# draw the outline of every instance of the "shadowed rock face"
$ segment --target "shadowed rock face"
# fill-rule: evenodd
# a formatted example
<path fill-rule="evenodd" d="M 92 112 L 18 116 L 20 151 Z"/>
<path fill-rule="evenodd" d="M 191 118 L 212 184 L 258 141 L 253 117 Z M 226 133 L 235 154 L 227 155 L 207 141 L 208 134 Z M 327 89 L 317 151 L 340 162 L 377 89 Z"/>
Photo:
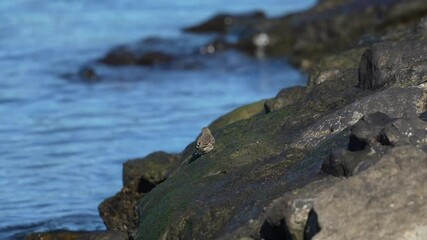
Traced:
<path fill-rule="evenodd" d="M 393 119 L 385 114 L 377 112 L 364 117 L 351 128 L 351 134 L 350 134 L 347 148 L 339 148 L 334 150 L 323 166 L 324 171 L 335 176 L 343 176 L 348 177 L 364 170 L 372 166 L 387 152 L 393 147 L 409 145 L 415 146 L 425 151 L 427 140 L 427 124 L 418 118 L 415 114 L 409 116 L 405 115 L 401 118 L 397 119 Z"/>
<path fill-rule="evenodd" d="M 427 81 L 427 41 L 405 41 L 403 42 L 387 42 L 375 44 L 364 52 L 360 63 L 359 74 L 359 87 L 366 89 L 370 89 L 374 90 L 392 84 L 398 84 L 404 82 L 411 82 L 415 85 Z"/>
<path fill-rule="evenodd" d="M 108 230 L 118 230 L 131 235 L 138 226 L 138 215 L 136 209 L 139 200 L 142 198 L 155 187 L 162 182 L 173 173 L 179 165 L 179 155 L 162 152 L 155 152 L 145 157 L 138 159 L 130 160 L 124 163 L 123 174 L 123 189 L 114 196 L 105 200 L 104 202 L 99 205 L 99 212 Z"/>
<path fill-rule="evenodd" d="M 426 199 L 427 193 L 427 156 L 425 152 L 414 146 L 406 146 L 404 147 L 397 147 L 384 155 L 376 165 L 354 177 L 342 181 L 320 193 L 316 198 L 314 208 L 318 215 L 318 220 L 322 230 L 315 236 L 315 240 L 330 239 L 423 239 L 427 233 L 427 220 L 425 216 L 427 209 Z"/>

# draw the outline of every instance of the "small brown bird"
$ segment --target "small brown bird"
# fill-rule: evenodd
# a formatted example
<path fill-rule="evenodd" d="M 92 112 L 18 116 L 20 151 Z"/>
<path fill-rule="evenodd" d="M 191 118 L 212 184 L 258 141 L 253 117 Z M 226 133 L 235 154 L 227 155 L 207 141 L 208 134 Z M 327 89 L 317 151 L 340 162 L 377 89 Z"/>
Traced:
<path fill-rule="evenodd" d="M 215 139 L 208 128 L 204 127 L 203 129 L 202 127 L 202 132 L 201 136 L 197 139 L 196 145 L 196 149 L 193 153 L 193 154 L 187 157 L 181 164 L 182 165 L 186 164 L 188 162 L 192 163 L 191 162 L 205 154 L 211 151 L 214 147 L 215 143 Z"/>
<path fill-rule="evenodd" d="M 215 143 L 215 139 L 213 135 L 211 133 L 208 127 L 204 127 L 203 129 L 202 127 L 202 135 L 197 139 L 196 150 L 198 154 L 203 155 L 211 151 L 214 147 Z"/>

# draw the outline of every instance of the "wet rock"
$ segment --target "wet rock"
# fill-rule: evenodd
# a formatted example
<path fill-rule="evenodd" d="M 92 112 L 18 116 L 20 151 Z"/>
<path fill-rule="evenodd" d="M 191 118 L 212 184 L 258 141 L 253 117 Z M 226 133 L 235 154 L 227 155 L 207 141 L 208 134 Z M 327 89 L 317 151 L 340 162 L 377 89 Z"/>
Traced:
<path fill-rule="evenodd" d="M 136 211 L 135 212 L 135 207 L 140 199 L 145 195 L 133 190 L 127 187 L 123 187 L 116 195 L 105 200 L 98 207 L 100 215 L 104 222 L 108 230 L 118 230 L 130 234 L 138 227 L 138 215 Z"/>
<path fill-rule="evenodd" d="M 116 48 L 112 50 L 103 58 L 100 61 L 105 64 L 110 65 L 150 65 L 163 64 L 170 63 L 174 58 L 173 56 L 165 53 L 156 51 L 140 52 L 138 50 L 134 50 L 125 46 L 121 46 Z"/>
<path fill-rule="evenodd" d="M 386 86 L 412 83 L 415 85 L 427 81 L 427 41 L 406 41 L 404 42 L 386 42 L 375 44 L 364 52 L 363 56 L 360 63 L 359 74 L 359 87 L 366 89 L 377 89 Z"/>
<path fill-rule="evenodd" d="M 238 15 L 224 14 L 219 14 L 204 22 L 198 25 L 185 28 L 184 31 L 188 32 L 201 33 L 215 32 L 222 33 L 227 33 L 231 27 L 238 25 L 246 25 L 266 18 L 265 14 L 260 11 L 256 11 L 250 13 Z"/>
<path fill-rule="evenodd" d="M 173 56 L 160 52 L 148 52 L 143 55 L 138 57 L 136 61 L 136 64 L 141 65 L 148 65 L 163 64 L 170 63 L 174 58 Z"/>
<path fill-rule="evenodd" d="M 202 54 L 211 54 L 227 50 L 232 48 L 234 46 L 225 39 L 220 37 L 215 39 L 211 42 L 207 44 L 206 44 L 199 49 L 199 53 Z"/>
<path fill-rule="evenodd" d="M 365 0 L 328 0 L 321 1 L 311 9 L 297 13 L 278 19 L 273 19 L 257 24 L 248 30 L 249 34 L 241 39 L 238 44 L 239 48 L 253 53 L 255 47 L 253 42 L 253 38 L 260 30 L 269 36 L 270 42 L 266 48 L 266 52 L 273 55 L 282 54 L 291 54 L 293 59 L 299 65 L 305 61 L 312 61 L 313 59 L 328 53 L 336 52 L 347 48 L 356 45 L 361 37 L 368 34 L 378 34 L 383 33 L 389 29 L 395 29 L 402 25 L 407 26 L 411 24 L 415 25 L 421 16 L 425 15 L 427 8 L 427 3 L 421 0 L 407 1 L 385 0 L 375 0 L 371 1 Z"/>
<path fill-rule="evenodd" d="M 103 201 L 99 206 L 100 215 L 106 225 L 108 230 L 117 230 L 131 234 L 137 227 L 139 222 L 136 207 L 138 202 L 142 198 L 158 184 L 162 182 L 173 173 L 179 165 L 179 155 L 175 154 L 170 154 L 163 152 L 155 152 L 143 158 L 131 160 L 124 163 L 123 172 L 123 189 L 114 196 Z"/>
<path fill-rule="evenodd" d="M 124 163 L 123 174 L 123 184 L 128 187 L 135 191 L 142 193 L 147 193 L 158 184 L 164 181 L 168 177 L 178 168 L 179 164 L 179 160 L 180 156 L 177 154 L 171 154 L 164 152 L 160 151 L 158 152 L 154 152 L 143 158 L 138 159 L 130 160 Z"/>
<path fill-rule="evenodd" d="M 25 240 L 128 240 L 130 239 L 128 235 L 119 231 L 93 232 L 83 232 L 63 231 L 52 231 L 54 232 L 37 233 L 33 233 L 26 236 Z"/>
<path fill-rule="evenodd" d="M 94 68 L 90 66 L 83 66 L 79 71 L 78 75 L 85 80 L 92 81 L 98 81 L 100 78 L 97 74 Z"/>
<path fill-rule="evenodd" d="M 284 89 L 283 89 L 277 94 L 275 98 L 267 100 L 264 104 L 265 112 L 268 113 L 275 111 L 295 102 L 302 98 L 305 94 L 305 87 L 297 86 L 296 87 L 292 87 Z"/>
<path fill-rule="evenodd" d="M 120 46 L 111 50 L 108 54 L 99 61 L 101 62 L 108 65 L 129 65 L 136 64 L 137 58 L 137 57 L 134 52 L 133 52 L 128 48 L 124 46 Z"/>
<path fill-rule="evenodd" d="M 425 217 L 427 210 L 426 200 L 427 196 L 427 170 L 427 154 L 414 146 L 406 146 L 393 148 L 390 153 L 384 155 L 378 163 L 369 169 L 353 177 L 341 181 L 322 192 L 316 198 L 314 208 L 317 213 L 321 231 L 313 238 L 317 240 L 328 239 L 423 239 L 427 232 L 427 221 Z"/>

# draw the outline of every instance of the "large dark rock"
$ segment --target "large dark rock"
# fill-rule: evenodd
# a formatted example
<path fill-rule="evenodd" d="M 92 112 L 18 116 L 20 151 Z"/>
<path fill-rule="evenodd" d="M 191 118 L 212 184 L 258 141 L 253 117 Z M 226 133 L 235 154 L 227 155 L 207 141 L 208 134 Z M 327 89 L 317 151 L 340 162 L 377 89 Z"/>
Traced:
<path fill-rule="evenodd" d="M 384 112 L 392 118 L 402 117 L 406 113 L 415 115 L 418 110 L 418 101 L 423 100 L 423 90 L 419 88 L 414 87 L 412 88 L 391 88 L 362 98 L 340 109 L 335 112 L 321 118 L 315 123 L 305 129 L 300 133 L 298 138 L 292 143 L 292 146 L 298 148 L 311 148 L 317 145 L 323 140 L 334 134 L 343 130 L 359 121 L 364 116 L 376 112 Z"/>
<path fill-rule="evenodd" d="M 174 58 L 173 56 L 162 52 L 153 51 L 143 52 L 136 51 L 132 49 L 125 46 L 121 46 L 111 50 L 105 57 L 101 59 L 102 63 L 110 65 L 149 65 L 164 64 L 172 62 Z"/>
<path fill-rule="evenodd" d="M 376 44 L 366 50 L 364 53 L 360 63 L 359 74 L 359 87 L 366 89 L 377 89 L 386 86 L 412 83 L 415 85 L 427 81 L 427 41 L 401 41 L 399 42 L 384 42 Z"/>
<path fill-rule="evenodd" d="M 388 29 L 395 29 L 403 26 L 407 28 L 410 24 L 415 25 L 421 16 L 425 15 L 427 11 L 427 2 L 422 0 L 401 1 L 395 0 L 325 0 L 320 2 L 311 9 L 298 13 L 289 15 L 280 19 L 273 19 L 269 21 L 265 21 L 252 27 L 253 30 L 249 31 L 246 37 L 242 38 L 239 43 L 240 48 L 253 52 L 255 47 L 253 39 L 261 31 L 269 36 L 269 43 L 266 49 L 267 53 L 272 54 L 292 54 L 292 58 L 299 64 L 303 63 L 303 59 L 311 61 L 321 55 L 342 50 L 357 44 L 360 38 L 367 34 L 379 34 L 387 32 Z"/>
<path fill-rule="evenodd" d="M 251 221 L 262 216 L 265 207 L 284 194 L 299 189 L 312 182 L 332 178 L 321 171 L 323 161 L 329 158 L 334 149 L 347 148 L 351 134 L 350 128 L 364 116 L 380 111 L 394 119 L 421 111 L 425 97 L 424 89 L 409 82 L 399 88 L 391 88 L 376 92 L 357 88 L 358 79 L 356 70 L 344 70 L 346 74 L 313 84 L 299 100 L 267 114 L 258 114 L 242 120 L 216 128 L 213 133 L 217 141 L 213 151 L 190 164 L 183 166 L 172 176 L 163 182 L 143 198 L 139 205 L 140 223 L 136 239 L 173 239 L 180 238 L 213 239 L 232 235 L 244 228 L 249 229 L 257 224 L 258 236 L 287 236 L 296 232 L 310 237 L 319 230 L 316 226 L 316 214 L 308 210 L 300 211 L 301 205 L 294 204 L 295 219 L 303 219 L 304 211 L 308 214 L 305 219 L 310 222 L 309 227 L 302 220 L 282 221 L 282 217 L 270 220 L 262 219 Z M 368 120 L 369 124 L 381 126 L 380 135 L 389 125 L 380 124 L 383 114 L 377 120 Z M 363 139 L 363 128 L 359 131 L 354 130 L 353 135 Z M 188 150 L 184 152 L 183 159 L 189 156 L 194 145 L 189 145 Z M 321 189 L 326 188 L 336 180 L 327 180 Z M 377 162 L 381 155 L 374 155 L 373 163 Z M 385 150 L 393 147 L 386 145 Z M 358 66 L 352 62 L 351 67 Z"/>
<path fill-rule="evenodd" d="M 377 140 L 381 131 L 388 123 L 394 121 L 385 114 L 378 112 L 365 116 L 351 128 L 351 133 L 349 137 L 348 146 L 345 148 L 340 148 L 332 150 L 330 157 L 325 162 L 323 166 L 324 171 L 335 176 L 343 176 L 348 177 L 355 174 L 376 163 L 380 156 L 384 154 L 388 146 L 380 145 Z"/>
<path fill-rule="evenodd" d="M 180 156 L 176 154 L 171 154 L 164 152 L 160 151 L 158 152 L 154 152 L 143 158 L 136 159 L 130 160 L 124 163 L 123 172 L 123 185 L 130 188 L 135 191 L 142 193 L 146 193 L 148 192 L 157 185 L 162 182 L 174 172 L 178 168 L 179 164 L 179 160 Z"/>
<path fill-rule="evenodd" d="M 178 172 L 158 186 L 142 199 L 139 210 L 140 222 L 137 239 L 157 239 L 163 236 L 167 239 L 183 238 L 214 239 L 236 230 L 261 214 L 264 207 L 283 194 L 322 177 L 320 172 L 322 163 L 334 148 L 341 147 L 348 137 L 344 129 L 354 124 L 364 115 L 372 111 L 383 111 L 391 116 L 400 117 L 404 108 L 415 112 L 417 108 L 416 100 L 422 97 L 423 91 L 418 88 L 392 89 L 374 94 L 370 93 L 359 101 L 351 103 L 349 96 L 345 96 L 348 100 L 338 102 L 334 105 L 322 104 L 328 100 L 320 98 L 314 103 L 324 108 L 311 108 L 313 101 L 305 98 L 301 101 L 266 115 L 260 115 L 228 125 L 214 132 L 217 143 L 213 151 L 188 165 L 182 166 Z M 285 228 L 280 219 L 266 223 L 263 234 L 273 234 L 276 230 Z M 327 86 L 335 81 L 328 81 L 317 86 L 313 90 Z M 344 97 L 345 92 L 335 92 L 336 97 Z M 286 236 L 286 231 L 281 231 L 282 236 Z M 312 109 L 309 114 L 305 109 Z M 338 80 L 334 84 L 341 84 Z M 359 98 L 353 97 L 353 101 Z"/>
<path fill-rule="evenodd" d="M 270 239 L 286 239 L 284 233 L 290 233 L 293 239 L 299 240 L 312 239 L 330 239 L 334 240 L 351 239 L 423 239 L 427 231 L 427 223 L 424 214 L 427 209 L 426 199 L 427 193 L 426 178 L 427 154 L 414 146 L 400 146 L 391 150 L 379 159 L 378 163 L 367 170 L 359 174 L 346 179 L 326 177 L 285 193 L 265 208 L 264 212 L 239 228 L 220 239 L 259 239 L 266 236 Z"/>
<path fill-rule="evenodd" d="M 150 37 L 139 41 L 115 47 L 108 51 L 106 55 L 99 60 L 99 62 L 111 66 L 136 65 L 149 67 L 160 66 L 168 66 L 173 63 L 185 60 L 190 57 L 194 57 L 198 47 L 202 44 L 192 40 L 187 37 L 171 38 L 164 38 Z"/>
<path fill-rule="evenodd" d="M 340 148 L 336 149 L 332 152 L 330 157 L 324 164 L 323 169 L 328 173 L 337 176 L 344 176 L 348 177 L 366 169 L 375 164 L 391 147 L 400 146 L 411 145 L 427 151 L 427 123 L 419 119 L 417 115 L 404 115 L 400 118 L 396 119 L 391 118 L 385 114 L 377 112 L 364 117 L 352 127 L 347 148 Z"/>
<path fill-rule="evenodd" d="M 116 195 L 105 200 L 98 207 L 100 215 L 104 223 L 109 230 L 118 230 L 125 233 L 130 234 L 137 228 L 139 223 L 138 219 L 138 215 L 136 211 L 135 212 L 135 207 L 140 199 L 145 195 L 127 187 L 123 187 L 120 192 L 116 193 Z"/>
<path fill-rule="evenodd" d="M 313 205 L 318 217 L 318 222 L 322 230 L 314 238 L 318 240 L 328 239 L 423 239 L 427 233 L 427 220 L 425 216 L 427 209 L 427 170 L 427 154 L 415 146 L 397 147 L 382 157 L 376 165 L 358 175 L 341 181 L 317 195 Z"/>
<path fill-rule="evenodd" d="M 143 158 L 131 160 L 124 163 L 123 174 L 123 189 L 114 196 L 103 201 L 99 206 L 100 215 L 106 225 L 108 230 L 118 230 L 131 235 L 138 226 L 138 215 L 136 211 L 137 202 L 147 193 L 152 190 L 155 186 L 163 181 L 175 171 L 179 165 L 180 156 L 176 154 L 170 154 L 163 152 L 155 152 Z"/>
<path fill-rule="evenodd" d="M 245 25 L 253 24 L 260 20 L 267 18 L 264 13 L 260 11 L 256 11 L 250 13 L 238 15 L 224 14 L 219 14 L 204 22 L 198 25 L 185 28 L 184 31 L 188 32 L 201 33 L 215 32 L 222 33 L 226 33 L 231 29 L 229 28 Z"/>
<path fill-rule="evenodd" d="M 123 46 L 121 46 L 111 50 L 111 51 L 107 53 L 107 55 L 100 60 L 102 63 L 110 65 L 127 65 L 136 64 L 136 62 L 137 56 L 129 49 Z"/>
<path fill-rule="evenodd" d="M 310 86 L 298 95 L 298 101 L 294 101 L 268 114 L 256 114 L 237 121 L 218 125 L 213 132 L 217 142 L 213 151 L 182 168 L 155 188 L 141 200 L 139 207 L 140 223 L 136 239 L 177 239 L 181 238 L 212 239 L 232 236 L 239 231 L 243 237 L 256 236 L 285 236 L 298 234 L 307 239 L 319 230 L 316 219 L 318 212 L 311 212 L 310 204 L 292 204 L 287 214 L 274 219 L 267 220 L 267 216 L 263 215 L 264 208 L 285 194 L 290 194 L 288 199 L 294 201 L 290 198 L 292 190 L 301 189 L 320 181 L 322 187 L 305 191 L 301 198 L 303 203 L 306 196 L 312 196 L 334 184 L 337 180 L 321 171 L 323 161 L 329 158 L 334 149 L 343 149 L 352 153 L 348 148 L 350 135 L 364 139 L 363 130 L 351 132 L 351 127 L 363 117 L 376 112 L 382 112 L 392 119 L 403 119 L 405 114 L 412 116 L 419 112 L 425 111 L 426 96 L 424 87 L 409 81 L 402 84 L 397 88 L 387 88 L 376 91 L 358 88 L 358 66 L 363 49 L 359 48 L 344 54 L 330 55 L 325 58 L 335 62 L 319 64 L 315 77 L 310 78 Z M 381 154 L 373 155 L 371 163 L 375 163 L 393 145 L 381 144 L 387 137 L 383 137 L 374 143 L 385 147 Z M 368 126 L 378 124 L 380 128 L 372 128 L 381 136 L 389 126 L 370 119 Z M 346 167 L 355 174 L 375 164 L 364 165 L 354 170 L 360 162 Z M 194 148 L 194 143 L 189 145 L 183 155 L 183 159 L 189 156 Z M 334 69 L 338 74 L 323 74 Z M 407 126 L 416 126 L 412 122 Z"/>

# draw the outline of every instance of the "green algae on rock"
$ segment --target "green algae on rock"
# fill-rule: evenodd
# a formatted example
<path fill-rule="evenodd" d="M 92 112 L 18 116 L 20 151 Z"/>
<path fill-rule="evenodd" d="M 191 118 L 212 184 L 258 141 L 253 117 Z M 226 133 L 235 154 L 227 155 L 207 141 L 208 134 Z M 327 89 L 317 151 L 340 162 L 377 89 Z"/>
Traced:
<path fill-rule="evenodd" d="M 209 128 L 214 130 L 222 128 L 230 124 L 240 120 L 246 119 L 255 115 L 258 114 L 262 113 L 264 109 L 263 107 L 265 100 L 255 102 L 237 108 L 223 115 L 214 121 L 209 125 Z"/>

